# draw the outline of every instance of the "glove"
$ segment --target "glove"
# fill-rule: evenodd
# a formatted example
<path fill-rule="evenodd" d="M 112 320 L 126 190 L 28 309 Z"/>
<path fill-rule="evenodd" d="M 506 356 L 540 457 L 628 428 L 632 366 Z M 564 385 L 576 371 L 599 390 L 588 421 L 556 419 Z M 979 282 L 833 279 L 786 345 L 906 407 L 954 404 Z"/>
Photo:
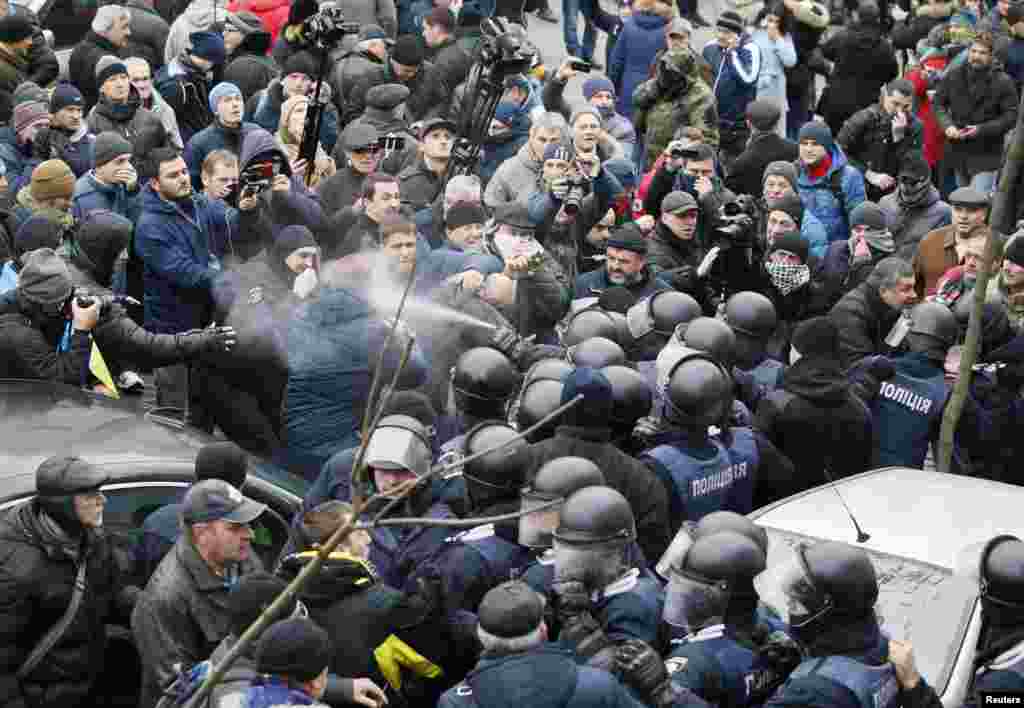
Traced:
<path fill-rule="evenodd" d="M 666 271 L 664 274 L 667 275 L 670 283 L 675 290 L 688 293 L 696 292 L 699 287 L 700 278 L 695 268 L 691 266 L 687 265 Z"/>
<path fill-rule="evenodd" d="M 632 434 L 633 437 L 646 447 L 649 447 L 651 442 L 655 436 L 663 431 L 663 427 L 660 419 L 650 416 L 646 416 L 639 419 L 635 425 Z"/>
<path fill-rule="evenodd" d="M 513 362 L 517 362 L 525 355 L 530 346 L 512 329 L 503 327 L 498 329 L 493 335 L 488 345 L 500 351 L 510 358 Z"/>
<path fill-rule="evenodd" d="M 556 578 L 551 590 L 555 593 L 556 617 L 567 617 L 589 612 L 593 605 L 590 593 L 584 583 L 578 580 L 564 580 L 560 581 Z"/>
<path fill-rule="evenodd" d="M 669 676 L 661 656 L 649 645 L 641 640 L 631 639 L 618 646 L 615 655 L 615 669 L 622 680 L 636 690 L 640 695 L 656 705 L 665 705 L 658 697 L 668 693 Z"/>
<path fill-rule="evenodd" d="M 192 330 L 175 336 L 178 348 L 183 352 L 186 358 L 190 358 L 204 354 L 227 352 L 231 351 L 237 340 L 237 334 L 232 326 L 221 326 L 200 330 Z"/>

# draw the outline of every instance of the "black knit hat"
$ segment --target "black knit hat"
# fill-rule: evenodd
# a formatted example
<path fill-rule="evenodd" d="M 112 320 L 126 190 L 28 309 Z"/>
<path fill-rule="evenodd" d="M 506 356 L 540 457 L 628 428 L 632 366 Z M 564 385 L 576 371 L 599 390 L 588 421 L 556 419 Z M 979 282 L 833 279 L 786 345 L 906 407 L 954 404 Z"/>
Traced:
<path fill-rule="evenodd" d="M 484 631 L 491 635 L 503 638 L 513 638 L 522 637 L 529 634 L 538 628 L 543 620 L 544 603 L 540 595 L 524 582 L 518 581 L 508 581 L 488 591 L 483 598 L 478 609 L 479 626 Z"/>
<path fill-rule="evenodd" d="M 226 607 L 229 617 L 229 630 L 237 638 L 271 605 L 274 600 L 288 585 L 284 580 L 264 571 L 258 571 L 244 575 L 230 590 L 227 597 Z M 281 612 L 280 617 L 285 618 L 293 614 L 297 604 L 294 598 Z"/>
<path fill-rule="evenodd" d="M 471 224 L 484 224 L 487 219 L 486 213 L 481 205 L 472 202 L 460 201 L 451 206 L 447 211 L 444 218 L 446 226 L 450 229 L 454 229 Z"/>
<path fill-rule="evenodd" d="M 738 35 L 744 34 L 744 19 L 736 12 L 728 10 L 721 13 L 716 24 L 717 28 L 732 32 Z"/>
<path fill-rule="evenodd" d="M 390 53 L 390 57 L 395 63 L 405 66 L 418 66 L 423 63 L 425 56 L 425 49 L 419 36 L 412 34 L 406 34 L 398 37 Z"/>
<path fill-rule="evenodd" d="M 303 225 L 293 224 L 282 228 L 274 242 L 274 248 L 285 257 L 302 248 L 317 247 L 317 244 L 310 229 Z"/>
<path fill-rule="evenodd" d="M 302 24 L 305 20 L 314 15 L 318 12 L 319 6 L 316 0 L 294 0 L 290 6 L 287 25 L 297 25 Z"/>
<path fill-rule="evenodd" d="M 1004 255 L 1005 259 L 1019 266 L 1024 267 L 1024 236 L 1015 236 L 1010 242 L 1005 251 Z"/>
<path fill-rule="evenodd" d="M 94 167 L 100 167 L 123 155 L 133 155 L 133 144 L 115 131 L 105 131 L 98 134 L 94 141 Z"/>
<path fill-rule="evenodd" d="M 277 622 L 269 627 L 261 637 L 257 651 L 257 670 L 261 673 L 275 675 L 305 683 L 314 680 L 328 667 L 332 654 L 330 641 L 326 632 L 308 618 L 290 618 Z"/>
<path fill-rule="evenodd" d="M 317 63 L 312 54 L 306 51 L 300 51 L 293 54 L 284 62 L 282 74 L 284 76 L 297 73 L 305 75 L 309 77 L 315 77 L 317 73 Z"/>
<path fill-rule="evenodd" d="M 789 215 L 797 225 L 798 229 L 801 226 L 805 210 L 801 198 L 795 193 L 788 193 L 778 198 L 768 200 L 766 204 L 768 213 L 775 211 L 782 211 Z"/>
<path fill-rule="evenodd" d="M 195 460 L 195 475 L 197 481 L 208 479 L 219 479 L 227 482 L 236 488 L 241 490 L 245 483 L 247 471 L 247 457 L 245 452 L 235 443 L 228 441 L 219 441 L 204 445 L 200 450 Z"/>
<path fill-rule="evenodd" d="M 804 321 L 795 328 L 792 339 L 792 346 L 804 357 L 821 357 L 831 360 L 839 360 L 839 332 L 834 322 L 828 316 L 817 316 Z"/>
<path fill-rule="evenodd" d="M 24 259 L 24 265 L 19 274 L 19 280 L 15 290 L 20 301 L 40 306 L 54 306 L 62 303 L 70 297 L 73 289 L 71 274 L 63 259 L 51 248 L 41 248 L 27 254 Z"/>
<path fill-rule="evenodd" d="M 632 224 L 625 224 L 612 233 L 606 243 L 606 247 L 627 250 L 640 254 L 646 254 L 648 250 L 648 246 L 647 241 L 636 225 Z"/>
<path fill-rule="evenodd" d="M 34 28 L 31 22 L 26 18 L 17 14 L 13 14 L 0 19 L 0 42 L 10 44 L 19 42 L 32 37 L 34 33 Z"/>
<path fill-rule="evenodd" d="M 777 236 L 769 249 L 769 254 L 778 251 L 785 251 L 794 255 L 800 258 L 802 264 L 806 264 L 809 256 L 809 245 L 807 240 L 803 237 L 799 231 L 795 231 Z"/>

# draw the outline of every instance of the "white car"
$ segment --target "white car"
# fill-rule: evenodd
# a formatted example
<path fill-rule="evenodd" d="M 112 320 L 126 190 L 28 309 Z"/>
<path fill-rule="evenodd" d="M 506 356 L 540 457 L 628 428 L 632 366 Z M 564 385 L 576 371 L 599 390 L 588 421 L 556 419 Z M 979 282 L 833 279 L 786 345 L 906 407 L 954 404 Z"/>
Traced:
<path fill-rule="evenodd" d="M 912 640 L 919 672 L 937 692 L 946 708 L 959 708 L 964 702 L 970 682 L 981 623 L 978 583 L 965 575 L 952 572 L 981 544 L 1002 533 L 1024 537 L 1024 488 L 975 478 L 907 468 L 889 467 L 846 478 L 793 496 L 753 512 L 750 517 L 767 530 L 769 538 L 768 570 L 792 557 L 792 547 L 800 542 L 837 541 L 865 549 L 876 566 L 880 589 L 877 607 L 885 633 L 893 638 Z M 784 606 L 777 588 L 758 586 L 763 601 L 774 607 Z M 858 544 L 858 534 L 842 501 L 870 539 Z"/>

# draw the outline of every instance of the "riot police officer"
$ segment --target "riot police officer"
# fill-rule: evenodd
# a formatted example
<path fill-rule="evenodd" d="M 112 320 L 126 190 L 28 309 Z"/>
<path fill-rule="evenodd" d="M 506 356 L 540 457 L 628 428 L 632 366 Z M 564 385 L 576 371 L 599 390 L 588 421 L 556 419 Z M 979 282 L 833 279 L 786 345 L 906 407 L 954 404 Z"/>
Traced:
<path fill-rule="evenodd" d="M 565 501 L 560 512 L 558 525 L 553 534 L 554 568 L 552 599 L 560 645 L 573 650 L 582 661 L 601 668 L 612 669 L 615 644 L 630 639 L 639 639 L 650 643 L 656 641 L 663 604 L 661 584 L 627 563 L 627 547 L 637 536 L 633 513 L 626 498 L 609 487 L 593 486 L 580 489 Z"/>
<path fill-rule="evenodd" d="M 890 359 L 894 374 L 880 384 L 872 400 L 868 401 L 871 410 L 876 442 L 874 466 L 899 465 L 923 469 L 929 442 L 937 440 L 943 412 L 949 392 L 945 383 L 944 364 L 948 349 L 956 343 L 959 331 L 957 320 L 948 308 L 936 302 L 925 302 L 914 307 L 910 314 L 911 324 L 902 344 L 906 353 Z M 863 359 L 858 369 L 870 367 L 877 358 Z"/>
<path fill-rule="evenodd" d="M 653 393 L 648 383 L 640 373 L 634 369 L 623 365 L 611 365 L 599 370 L 609 381 L 612 388 L 612 410 L 609 420 L 609 426 L 611 430 L 612 440 L 616 445 L 628 453 L 636 452 L 632 437 L 632 432 L 639 419 L 651 413 L 653 402 Z"/>
<path fill-rule="evenodd" d="M 512 420 L 521 432 L 530 428 L 552 413 L 561 405 L 563 388 L 562 381 L 543 377 L 527 380 L 515 405 Z M 556 418 L 528 435 L 525 439 L 530 443 L 535 444 L 553 437 L 560 420 Z M 570 365 L 569 374 L 573 371 Z"/>
<path fill-rule="evenodd" d="M 672 519 L 696 521 L 712 511 L 727 510 L 745 514 L 752 510 L 754 489 L 763 471 L 770 480 L 777 475 L 792 475 L 792 466 L 763 435 L 744 427 L 729 427 L 728 419 L 732 410 L 733 383 L 723 367 L 705 353 L 679 348 L 666 369 L 664 398 L 661 409 L 661 431 L 650 437 L 650 448 L 639 458 L 656 473 L 670 491 L 670 514 Z M 713 436 L 708 430 L 711 425 L 718 429 Z"/>
<path fill-rule="evenodd" d="M 735 384 L 732 421 L 735 425 L 750 426 L 753 418 L 751 412 L 756 406 L 763 394 L 762 387 L 757 384 L 751 375 L 736 367 L 736 359 L 739 347 L 737 336 L 732 328 L 717 318 L 702 317 L 693 321 L 684 333 L 677 334 L 672 341 L 673 345 L 680 339 L 686 347 L 708 353 L 730 373 Z"/>
<path fill-rule="evenodd" d="M 839 708 L 894 708 L 901 703 L 900 685 L 892 665 L 888 663 L 887 640 L 881 632 L 874 609 L 879 590 L 875 568 L 864 550 L 836 542 L 822 542 L 811 546 L 800 544 L 794 550 L 794 556 L 780 567 L 769 569 L 756 581 L 775 584 L 785 597 L 785 606 L 777 608 L 794 636 L 806 650 L 807 656 L 793 671 L 787 680 L 765 704 L 766 708 L 804 706 Z"/>
<path fill-rule="evenodd" d="M 712 704 L 733 707 L 761 705 L 800 662 L 800 652 L 795 642 L 782 632 L 773 632 L 766 625 L 752 625 L 751 602 L 758 602 L 752 580 L 765 569 L 766 559 L 764 551 L 753 539 L 732 531 L 719 531 L 698 537 L 670 568 L 663 616 L 669 633 L 669 655 L 666 663 L 672 678 Z"/>
<path fill-rule="evenodd" d="M 632 338 L 631 357 L 638 362 L 652 362 L 674 333 L 685 329 L 686 324 L 701 316 L 702 310 L 698 302 L 690 295 L 672 290 L 663 290 L 639 301 L 626 312 L 627 325 Z"/>
<path fill-rule="evenodd" d="M 759 293 L 747 291 L 734 294 L 728 299 L 725 309 L 725 320 L 736 336 L 736 360 L 735 367 L 751 375 L 755 381 L 770 390 L 778 386 L 781 382 L 784 364 L 768 356 L 767 350 L 769 342 L 778 324 L 778 318 L 775 307 L 770 299 Z"/>
<path fill-rule="evenodd" d="M 593 337 L 603 337 L 615 341 L 622 346 L 626 345 L 627 341 L 622 341 L 622 332 L 615 318 L 610 313 L 599 307 L 591 306 L 575 312 L 570 318 L 561 339 L 562 344 L 566 347 L 571 347 Z"/>
<path fill-rule="evenodd" d="M 574 366 L 598 369 L 608 366 L 625 364 L 627 360 L 625 352 L 619 344 L 612 340 L 604 337 L 591 337 L 570 348 L 567 353 L 567 358 Z"/>

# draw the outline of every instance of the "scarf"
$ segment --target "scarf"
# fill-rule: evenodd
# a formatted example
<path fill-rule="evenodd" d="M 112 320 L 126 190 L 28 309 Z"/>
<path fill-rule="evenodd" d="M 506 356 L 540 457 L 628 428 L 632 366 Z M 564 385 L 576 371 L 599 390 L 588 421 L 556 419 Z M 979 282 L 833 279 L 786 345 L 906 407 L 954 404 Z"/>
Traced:
<path fill-rule="evenodd" d="M 894 238 L 889 230 L 867 230 L 864 234 L 864 239 L 868 246 L 868 254 L 857 254 L 858 236 L 851 236 L 848 241 L 850 254 L 849 262 L 851 266 L 857 266 L 871 261 L 880 253 L 892 254 L 896 249 Z"/>
<path fill-rule="evenodd" d="M 897 197 L 899 205 L 905 209 L 916 208 L 922 206 L 931 193 L 931 182 L 926 178 L 921 180 L 919 184 L 913 187 L 908 190 L 902 182 L 897 189 Z"/>
<path fill-rule="evenodd" d="M 832 155 L 827 151 L 825 157 L 817 163 L 806 167 L 807 174 L 812 179 L 820 179 L 826 177 L 832 165 Z"/>
<path fill-rule="evenodd" d="M 767 262 L 765 267 L 775 288 L 784 296 L 791 293 L 807 284 L 810 280 L 810 271 L 809 266 L 802 264 L 798 265 L 772 262 Z"/>

